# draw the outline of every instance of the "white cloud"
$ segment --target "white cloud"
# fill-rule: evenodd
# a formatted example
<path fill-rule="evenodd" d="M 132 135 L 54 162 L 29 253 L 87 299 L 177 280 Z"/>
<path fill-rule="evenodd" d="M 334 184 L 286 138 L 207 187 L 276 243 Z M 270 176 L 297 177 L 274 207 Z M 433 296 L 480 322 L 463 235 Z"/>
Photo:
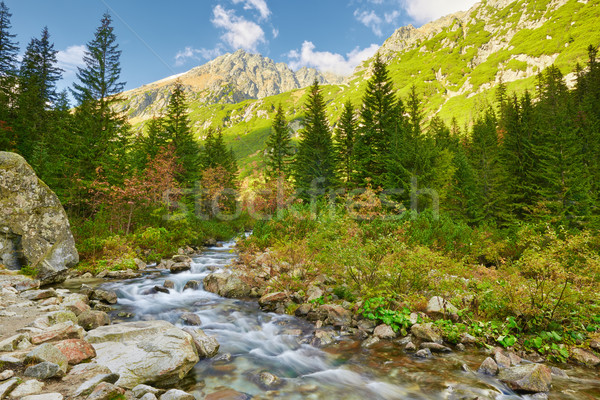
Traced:
<path fill-rule="evenodd" d="M 272 33 L 274 38 L 277 38 L 279 35 L 279 30 L 275 28 L 272 28 Z"/>
<path fill-rule="evenodd" d="M 466 11 L 479 0 L 402 0 L 403 6 L 409 16 L 413 18 L 416 22 L 423 23 L 432 21 L 440 17 L 459 11 Z"/>
<path fill-rule="evenodd" d="M 385 22 L 388 24 L 391 24 L 395 22 L 396 20 L 401 14 L 398 10 L 394 10 L 391 12 L 386 12 L 384 15 Z"/>
<path fill-rule="evenodd" d="M 57 54 L 57 63 L 60 68 L 64 70 L 64 76 L 74 75 L 77 71 L 78 67 L 83 67 L 85 64 L 83 60 L 83 57 L 87 48 L 85 45 L 75 45 L 67 47 L 65 50 L 60 50 Z"/>
<path fill-rule="evenodd" d="M 360 11 L 357 9 L 354 13 L 354 17 L 360 22 L 364 25 L 371 29 L 377 36 L 382 36 L 382 32 L 381 27 L 383 21 L 373 10 L 369 11 Z"/>
<path fill-rule="evenodd" d="M 344 56 L 339 54 L 325 51 L 315 51 L 315 45 L 309 41 L 304 41 L 301 50 L 293 50 L 288 53 L 288 58 L 291 60 L 289 64 L 291 68 L 295 70 L 303 66 L 312 67 L 323 72 L 330 72 L 339 75 L 350 75 L 358 64 L 375 54 L 379 47 L 375 44 L 363 49 L 356 48 Z"/>
<path fill-rule="evenodd" d="M 206 48 L 196 49 L 188 46 L 178 52 L 175 57 L 175 66 L 181 66 L 185 64 L 188 60 L 195 60 L 200 61 L 204 59 L 209 60 L 213 59 L 219 56 L 223 53 L 221 48 L 219 46 L 213 49 L 204 49 Z"/>
<path fill-rule="evenodd" d="M 259 25 L 242 17 L 236 16 L 234 10 L 225 10 L 222 6 L 218 5 L 213 8 L 213 17 L 212 22 L 216 27 L 225 29 L 226 33 L 221 36 L 222 40 L 234 49 L 242 49 L 255 52 L 258 44 L 266 42 L 264 31 Z"/>
<path fill-rule="evenodd" d="M 244 9 L 247 10 L 254 9 L 258 11 L 262 20 L 268 19 L 271 14 L 271 12 L 267 5 L 265 0 L 233 0 L 234 4 L 244 3 Z"/>

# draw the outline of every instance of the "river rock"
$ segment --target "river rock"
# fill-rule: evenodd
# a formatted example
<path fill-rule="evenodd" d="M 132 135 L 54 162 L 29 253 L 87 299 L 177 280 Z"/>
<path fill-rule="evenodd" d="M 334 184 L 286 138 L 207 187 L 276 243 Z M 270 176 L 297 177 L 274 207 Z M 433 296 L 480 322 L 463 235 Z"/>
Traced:
<path fill-rule="evenodd" d="M 58 364 L 50 362 L 45 361 L 38 364 L 29 367 L 24 371 L 25 376 L 43 380 L 55 377 L 61 377 L 65 375 L 65 373 Z"/>
<path fill-rule="evenodd" d="M 416 352 L 415 355 L 416 357 L 423 358 L 429 358 L 433 357 L 431 350 L 428 348 L 424 348 L 426 349 L 421 349 Z"/>
<path fill-rule="evenodd" d="M 349 326 L 352 322 L 352 314 L 341 306 L 334 304 L 327 304 L 321 305 L 318 309 L 319 313 L 324 313 L 326 317 L 325 319 L 325 323 L 337 327 Z"/>
<path fill-rule="evenodd" d="M 18 344 L 25 339 L 29 339 L 29 335 L 21 333 L 10 337 L 1 341 L 0 342 L 0 352 L 11 352 L 17 349 Z"/>
<path fill-rule="evenodd" d="M 442 345 L 438 343 L 430 342 L 424 342 L 420 344 L 421 349 L 422 348 L 427 348 L 431 350 L 432 352 L 443 353 L 447 353 L 452 351 L 449 347 Z"/>
<path fill-rule="evenodd" d="M 302 304 L 295 310 L 294 315 L 298 317 L 305 317 L 311 311 L 312 307 L 312 305 L 307 303 L 303 303 L 305 304 Z"/>
<path fill-rule="evenodd" d="M 373 332 L 373 335 L 381 339 L 394 339 L 396 336 L 396 334 L 390 326 L 385 324 L 381 324 L 376 327 Z"/>
<path fill-rule="evenodd" d="M 79 258 L 67 216 L 58 198 L 43 181 L 37 178 L 34 171 L 24 158 L 14 153 L 0 152 L 0 224 L 0 263 L 11 269 L 19 269 L 25 264 L 37 270 L 36 277 L 43 285 L 65 281 L 68 269 L 78 263 Z"/>
<path fill-rule="evenodd" d="M 109 373 L 105 374 L 98 374 L 87 380 L 78 387 L 74 394 L 76 396 L 86 396 L 90 394 L 99 384 L 104 382 L 108 383 L 113 384 L 119 379 L 119 374 Z"/>
<path fill-rule="evenodd" d="M 271 390 L 279 388 L 284 385 L 284 381 L 275 375 L 269 372 L 261 372 L 258 376 L 257 382 L 262 389 L 267 390 Z"/>
<path fill-rule="evenodd" d="M 12 378 L 14 375 L 14 371 L 9 369 L 3 370 L 5 371 L 0 372 L 0 382 Z"/>
<path fill-rule="evenodd" d="M 39 394 L 43 389 L 44 383 L 34 379 L 32 379 L 23 382 L 13 390 L 10 394 L 11 397 L 18 399 L 20 399 L 25 396 Z"/>
<path fill-rule="evenodd" d="M 158 396 L 163 393 L 165 391 L 148 385 L 140 384 L 133 388 L 132 392 L 135 398 L 140 398 L 145 395 L 149 393 L 155 395 L 153 396 Z"/>
<path fill-rule="evenodd" d="M 183 290 L 189 289 L 196 290 L 197 290 L 200 288 L 201 282 L 200 282 L 196 280 L 191 280 L 185 283 Z"/>
<path fill-rule="evenodd" d="M 443 315 L 456 313 L 459 310 L 449 302 L 443 298 L 439 296 L 434 296 L 429 300 L 426 311 L 429 314 L 443 314 Z"/>
<path fill-rule="evenodd" d="M 201 324 L 201 320 L 199 316 L 195 314 L 190 312 L 185 312 L 187 313 L 183 313 L 180 317 L 183 322 L 188 325 L 196 326 L 200 326 Z"/>
<path fill-rule="evenodd" d="M 159 400 L 195 400 L 194 396 L 186 392 L 176 389 L 171 389 L 166 392 L 159 397 Z"/>
<path fill-rule="evenodd" d="M 277 310 L 278 306 L 287 300 L 288 296 L 286 292 L 277 292 L 275 293 L 269 293 L 264 295 L 260 298 L 258 302 L 262 310 L 270 312 L 273 312 Z"/>
<path fill-rule="evenodd" d="M 546 392 L 550 391 L 552 378 L 550 368 L 541 364 L 526 364 L 500 370 L 498 377 L 499 380 L 503 382 L 513 390 L 517 391 L 533 393 L 542 392 Z"/>
<path fill-rule="evenodd" d="M 189 263 L 182 262 L 178 262 L 173 264 L 169 267 L 169 269 L 171 273 L 176 273 L 190 270 L 191 268 L 191 264 Z"/>
<path fill-rule="evenodd" d="M 36 301 L 54 297 L 57 295 L 56 291 L 52 288 L 48 289 L 32 290 L 22 293 L 21 296 L 29 300 Z"/>
<path fill-rule="evenodd" d="M 87 360 L 91 359 L 96 356 L 96 352 L 92 345 L 84 340 L 80 339 L 68 339 L 55 343 L 54 345 L 57 349 L 63 353 L 67 359 L 70 365 L 75 365 Z"/>
<path fill-rule="evenodd" d="M 157 384 L 161 386 L 171 385 L 182 379 L 199 360 L 195 344 L 191 335 L 165 321 L 138 321 L 100 327 L 87 333 L 86 340 L 93 345 L 97 353 L 96 360 L 99 364 L 104 365 L 112 371 L 121 375 L 116 385 L 127 388 L 132 388 L 139 384 Z"/>
<path fill-rule="evenodd" d="M 375 336 L 371 336 L 363 341 L 362 340 L 361 347 L 365 348 L 369 348 L 380 342 L 380 340 L 379 338 Z"/>
<path fill-rule="evenodd" d="M 139 397 L 139 400 L 158 400 L 158 398 L 152 393 L 145 393 L 143 396 Z"/>
<path fill-rule="evenodd" d="M 416 337 L 427 342 L 432 342 L 442 344 L 442 338 L 438 332 L 433 328 L 433 323 L 425 323 L 423 324 L 416 324 L 411 327 L 411 333 Z"/>
<path fill-rule="evenodd" d="M 20 399 L 21 400 L 63 400 L 64 398 L 62 394 L 58 393 L 43 393 L 45 394 L 31 395 L 25 396 Z"/>
<path fill-rule="evenodd" d="M 34 363 L 38 363 L 46 361 L 57 364 L 59 365 L 62 371 L 66 373 L 68 361 L 65 355 L 53 345 L 49 343 L 44 343 L 33 350 L 27 354 L 24 360 L 24 364 Z"/>
<path fill-rule="evenodd" d="M 39 280 L 35 279 L 27 278 L 23 278 L 23 280 L 18 281 L 11 284 L 11 286 L 19 292 L 27 291 L 28 290 L 37 289 L 39 288 L 41 283 Z"/>
<path fill-rule="evenodd" d="M 307 295 L 307 302 L 312 302 L 323 296 L 323 291 L 319 288 L 313 285 L 309 286 L 306 293 Z"/>
<path fill-rule="evenodd" d="M 93 310 L 89 310 L 82 313 L 78 316 L 78 324 L 82 327 L 87 331 L 97 328 L 101 326 L 110 325 L 110 319 L 107 313 L 102 311 Z"/>
<path fill-rule="evenodd" d="M 20 379 L 16 377 L 14 377 L 4 382 L 0 382 L 0 399 L 4 399 L 19 385 Z"/>
<path fill-rule="evenodd" d="M 192 259 L 188 256 L 183 254 L 177 254 L 172 257 L 172 260 L 176 263 L 185 263 L 190 264 L 192 263 Z"/>
<path fill-rule="evenodd" d="M 42 333 L 34 335 L 30 341 L 34 344 L 39 344 L 52 341 L 57 341 L 67 339 L 82 339 L 84 335 L 84 329 L 78 325 L 73 324 L 71 321 L 66 322 L 54 325 L 49 328 L 45 329 Z"/>
<path fill-rule="evenodd" d="M 102 382 L 97 385 L 92 392 L 87 398 L 86 400 L 112 400 L 117 398 L 125 393 L 125 390 L 117 386 L 107 382 Z"/>
<path fill-rule="evenodd" d="M 166 281 L 165 279 L 163 286 L 168 289 L 174 289 L 175 287 L 175 282 L 171 280 L 167 279 Z"/>
<path fill-rule="evenodd" d="M 74 324 L 77 324 L 77 316 L 72 311 L 64 310 L 59 310 L 48 315 L 48 320 L 50 325 L 54 325 L 70 321 Z"/>
<path fill-rule="evenodd" d="M 251 292 L 250 286 L 242 280 L 240 275 L 234 272 L 230 274 L 226 273 L 212 273 L 205 277 L 203 281 L 205 290 L 219 295 L 223 297 L 232 298 L 242 298 L 249 297 Z"/>
<path fill-rule="evenodd" d="M 200 358 L 211 358 L 215 356 L 218 352 L 220 346 L 218 342 L 215 337 L 207 335 L 201 329 L 197 328 L 191 328 L 187 327 L 182 329 L 192 336 L 195 345 Z"/>
<path fill-rule="evenodd" d="M 479 372 L 486 375 L 491 375 L 493 376 L 498 374 L 498 366 L 496 362 L 490 357 L 487 357 L 482 363 L 479 368 L 478 371 Z"/>
<path fill-rule="evenodd" d="M 211 393 L 206 396 L 204 400 L 249 400 L 253 398 L 250 395 L 236 391 L 232 389 L 224 389 L 216 392 Z"/>
<path fill-rule="evenodd" d="M 331 331 L 323 330 L 316 330 L 315 335 L 315 336 L 312 343 L 313 345 L 318 347 L 323 346 L 327 346 L 335 342 L 335 338 L 332 332 Z"/>
<path fill-rule="evenodd" d="M 590 366 L 594 367 L 600 365 L 600 358 L 599 358 L 589 351 L 579 348 L 575 348 L 571 350 L 571 358 L 576 362 L 583 365 Z"/>
<path fill-rule="evenodd" d="M 99 300 L 109 304 L 116 304 L 118 300 L 118 297 L 115 291 L 111 290 L 99 289 L 95 289 L 91 294 L 90 298 L 95 300 Z"/>
<path fill-rule="evenodd" d="M 507 368 L 511 367 L 512 364 L 510 358 L 502 353 L 502 351 L 498 350 L 494 353 L 494 358 L 499 368 Z"/>
<path fill-rule="evenodd" d="M 417 349 L 415 344 L 411 342 L 408 342 L 405 347 L 404 350 L 408 352 L 415 352 Z"/>

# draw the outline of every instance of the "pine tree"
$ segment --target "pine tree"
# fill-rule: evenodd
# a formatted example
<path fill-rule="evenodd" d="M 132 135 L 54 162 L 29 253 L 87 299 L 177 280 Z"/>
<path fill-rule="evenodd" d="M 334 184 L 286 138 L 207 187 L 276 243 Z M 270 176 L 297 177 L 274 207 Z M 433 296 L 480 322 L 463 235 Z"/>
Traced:
<path fill-rule="evenodd" d="M 360 125 L 355 154 L 356 167 L 355 180 L 357 184 L 365 184 L 370 180 L 376 187 L 384 185 L 388 169 L 390 148 L 393 140 L 400 141 L 398 125 L 401 115 L 399 111 L 400 107 L 396 98 L 392 82 L 390 78 L 385 64 L 377 52 L 372 67 L 372 76 L 367 83 L 360 115 Z"/>
<path fill-rule="evenodd" d="M 301 131 L 295 165 L 295 176 L 296 186 L 303 191 L 302 195 L 305 199 L 311 196 L 317 196 L 319 191 L 333 188 L 336 184 L 335 170 L 336 166 L 331 133 L 325 112 L 325 105 L 318 82 L 315 80 L 313 84 L 308 90 L 308 98 L 304 106 L 306 111 L 304 123 L 304 127 Z M 312 188 L 318 192 L 311 191 Z"/>
<path fill-rule="evenodd" d="M 0 4 L 0 125 L 0 151 L 5 150 L 13 150 L 16 145 L 13 126 L 14 122 L 14 92 L 16 87 L 18 43 L 12 40 L 17 36 L 10 32 L 11 28 L 10 18 L 13 17 L 3 0 Z"/>
<path fill-rule="evenodd" d="M 344 186 L 348 189 L 352 186 L 352 179 L 355 169 L 354 149 L 357 133 L 357 120 L 355 111 L 352 104 L 349 100 L 344 106 L 342 113 L 340 117 L 334 138 L 334 147 L 337 159 L 338 170 L 338 174 Z"/>
<path fill-rule="evenodd" d="M 12 76 L 16 76 L 17 65 L 18 43 L 12 40 L 17 36 L 10 33 L 11 25 L 10 19 L 12 15 L 3 0 L 0 4 L 0 77 Z"/>
<path fill-rule="evenodd" d="M 182 172 L 177 176 L 178 182 L 184 185 L 193 185 L 199 178 L 200 146 L 194 137 L 191 128 L 191 124 L 188 113 L 188 107 L 185 93 L 181 82 L 177 81 L 170 96 L 165 117 L 165 128 L 174 146 L 176 156 L 182 168 Z"/>
<path fill-rule="evenodd" d="M 62 76 L 62 70 L 57 67 L 57 55 L 58 51 L 54 49 L 54 45 L 50 41 L 50 36 L 47 28 L 43 28 L 40 39 L 33 38 L 28 45 L 21 64 L 18 81 L 19 89 L 17 105 L 18 105 L 17 115 L 18 143 L 17 147 L 22 155 L 28 160 L 32 155 L 35 143 L 40 140 L 46 141 L 42 136 L 47 135 L 49 127 L 49 111 L 58 98 L 58 94 L 56 90 L 56 83 Z"/>
<path fill-rule="evenodd" d="M 281 103 L 277 109 L 269 137 L 266 143 L 266 160 L 267 172 L 270 177 L 287 177 L 289 174 L 291 158 L 293 154 L 293 150 L 291 142 L 290 133 Z"/>
<path fill-rule="evenodd" d="M 81 136 L 83 165 L 82 175 L 87 179 L 92 179 L 97 167 L 101 166 L 111 183 L 120 182 L 126 174 L 127 166 L 127 154 L 130 144 L 130 127 L 126 121 L 125 116 L 113 110 L 111 106 L 120 100 L 118 96 L 126 83 L 120 81 L 120 58 L 121 52 L 118 48 L 111 18 L 108 14 L 104 14 L 92 40 L 87 43 L 83 61 L 86 66 L 78 68 L 77 77 L 80 82 L 74 84 L 71 92 L 78 104 L 76 116 L 77 132 Z"/>

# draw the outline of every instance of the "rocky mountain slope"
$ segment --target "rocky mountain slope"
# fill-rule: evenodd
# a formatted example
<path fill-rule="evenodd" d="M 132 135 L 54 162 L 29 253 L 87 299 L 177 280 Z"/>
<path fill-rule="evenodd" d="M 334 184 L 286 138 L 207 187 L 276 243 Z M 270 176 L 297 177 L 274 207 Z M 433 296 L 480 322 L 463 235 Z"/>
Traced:
<path fill-rule="evenodd" d="M 251 54 L 239 49 L 234 53 L 221 56 L 201 66 L 196 67 L 186 73 L 169 77 L 124 93 L 123 96 L 126 100 L 123 105 L 131 119 L 143 120 L 158 114 L 166 106 L 172 87 L 178 79 L 183 84 L 189 97 L 196 105 L 225 104 L 234 104 L 249 99 L 259 99 L 308 86 L 316 80 L 323 84 L 341 83 L 342 78 L 334 75 L 321 73 L 314 69 L 304 67 L 294 73 L 285 63 L 276 63 L 272 60 L 257 54 Z"/>
<path fill-rule="evenodd" d="M 587 46 L 600 44 L 600 31 L 597 27 L 600 16 L 600 0 L 483 0 L 469 10 L 449 15 L 418 28 L 411 26 L 401 27 L 381 45 L 380 52 L 388 64 L 390 75 L 400 96 L 406 96 L 413 83 L 423 98 L 423 108 L 427 116 L 438 115 L 448 122 L 455 116 L 461 125 L 467 124 L 485 107 L 494 101 L 494 88 L 501 81 L 507 82 L 509 91 L 535 90 L 535 76 L 552 63 L 563 72 L 570 84 L 574 83 L 575 64 L 585 65 L 587 61 Z M 304 90 L 298 89 L 311 83 L 315 76 L 321 81 L 331 123 L 335 124 L 344 103 L 349 100 L 359 105 L 369 73 L 370 59 L 357 67 L 353 75 L 342 81 L 329 79 L 313 70 L 290 71 L 287 67 L 256 55 L 237 52 L 197 68 L 182 77 L 192 90 L 191 82 L 198 78 L 198 91 L 191 91 L 191 118 L 200 139 L 208 126 L 223 127 L 226 140 L 232 145 L 243 166 L 257 160 L 269 130 L 271 118 L 277 105 L 282 104 L 294 130 L 300 127 Z M 165 105 L 166 95 L 158 101 L 152 101 L 152 93 L 166 89 L 164 81 L 128 93 L 131 116 L 149 116 Z M 219 71 L 228 59 L 237 57 L 247 60 L 240 72 L 203 86 L 200 71 Z M 270 67 L 259 68 L 250 62 Z"/>

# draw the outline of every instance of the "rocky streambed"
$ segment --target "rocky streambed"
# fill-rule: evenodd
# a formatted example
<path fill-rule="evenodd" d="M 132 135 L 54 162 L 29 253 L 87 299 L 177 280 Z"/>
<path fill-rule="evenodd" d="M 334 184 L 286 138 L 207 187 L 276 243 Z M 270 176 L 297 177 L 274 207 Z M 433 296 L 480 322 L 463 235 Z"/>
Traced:
<path fill-rule="evenodd" d="M 600 397 L 600 382 L 595 369 L 570 366 L 566 371 L 547 364 L 536 364 L 505 351 L 483 351 L 471 346 L 466 337 L 461 346 L 445 344 L 430 324 L 416 324 L 409 335 L 401 338 L 385 325 L 376 326 L 369 320 L 359 320 L 342 304 L 317 304 L 308 298 L 320 298 L 317 286 L 305 296 L 284 292 L 264 294 L 254 280 L 239 269 L 226 267 L 235 259 L 234 242 L 212 248 L 191 259 L 181 255 L 142 275 L 125 273 L 94 280 L 94 285 L 81 287 L 81 280 L 68 280 L 62 288 L 39 290 L 34 282 L 18 276 L 0 276 L 0 399 L 48 400 L 69 398 L 104 399 L 126 398 L 131 399 L 305 399 L 518 399 L 522 398 L 589 399 Z M 291 302 L 295 304 L 296 317 L 284 314 Z M 248 297 L 260 297 L 259 302 Z"/>

